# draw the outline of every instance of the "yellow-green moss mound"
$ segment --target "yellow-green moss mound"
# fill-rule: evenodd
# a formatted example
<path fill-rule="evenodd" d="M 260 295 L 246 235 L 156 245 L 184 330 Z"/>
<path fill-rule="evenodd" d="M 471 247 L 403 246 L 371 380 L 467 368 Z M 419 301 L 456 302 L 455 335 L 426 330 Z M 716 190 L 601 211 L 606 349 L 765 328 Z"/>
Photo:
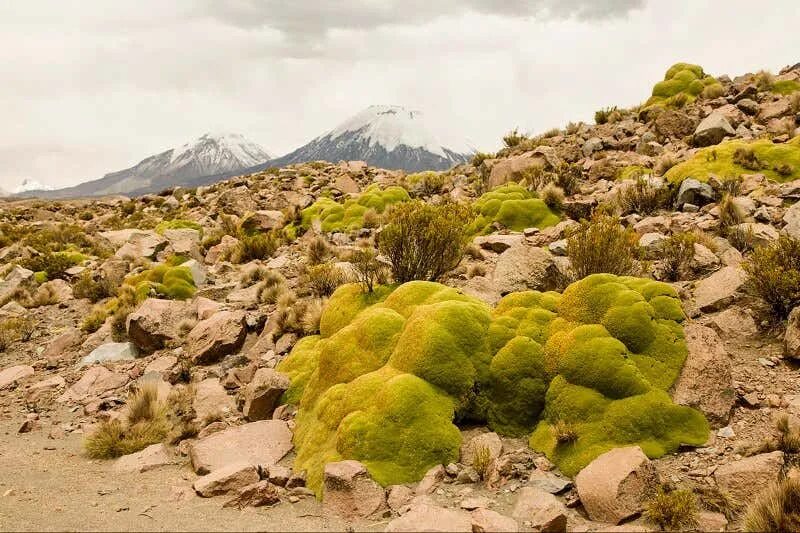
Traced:
<path fill-rule="evenodd" d="M 706 182 L 712 174 L 724 179 L 737 177 L 742 174 L 762 173 L 770 179 L 779 182 L 784 182 L 800 179 L 800 135 L 787 143 L 777 144 L 769 140 L 759 140 L 753 141 L 731 140 L 712 147 L 701 149 L 690 159 L 671 168 L 664 176 L 671 182 L 678 183 L 690 177 Z"/>
<path fill-rule="evenodd" d="M 410 200 L 408 193 L 403 187 L 393 186 L 382 189 L 377 185 L 371 185 L 356 197 L 349 199 L 342 204 L 330 198 L 320 198 L 313 204 L 302 211 L 301 227 L 305 230 L 309 229 L 315 220 L 320 221 L 322 230 L 326 232 L 343 232 L 361 229 L 364 225 L 364 216 L 367 211 L 372 210 L 381 215 L 390 205 Z"/>
<path fill-rule="evenodd" d="M 484 194 L 475 202 L 474 206 L 478 216 L 473 224 L 472 229 L 474 233 L 484 233 L 491 230 L 491 226 L 495 221 L 512 230 L 519 231 L 532 227 L 543 228 L 552 226 L 558 223 L 560 219 L 558 215 L 549 209 L 545 202 L 523 187 L 513 183 L 498 187 Z"/>
<path fill-rule="evenodd" d="M 676 450 L 680 444 L 701 445 L 707 439 L 708 425 L 700 412 L 674 405 L 666 392 L 679 374 L 687 354 L 681 324 L 684 316 L 673 288 L 653 280 L 599 274 L 572 284 L 562 293 L 529 291 L 507 295 L 493 311 L 484 303 L 438 283 L 416 281 L 364 295 L 356 284 L 338 288 L 322 314 L 321 335 L 302 339 L 278 368 L 292 378 L 286 400 L 300 405 L 294 442 L 297 450 L 296 468 L 308 470 L 309 486 L 319 491 L 325 463 L 349 458 L 363 461 L 375 479 L 384 485 L 416 481 L 432 466 L 457 460 L 461 437 L 454 419 L 485 422 L 496 431 L 510 435 L 531 435 L 531 446 L 546 453 L 565 472 L 572 475 L 598 455 L 617 446 L 639 444 L 651 458 Z M 566 442 L 558 428 L 569 427 L 570 439 Z"/>
<path fill-rule="evenodd" d="M 191 271 L 188 267 L 165 264 L 155 266 L 140 273 L 126 278 L 124 284 L 134 287 L 137 301 L 142 301 L 152 294 L 164 298 L 178 300 L 184 300 L 192 298 L 197 290 Z"/>
<path fill-rule="evenodd" d="M 677 63 L 668 69 L 663 80 L 657 83 L 653 88 L 652 95 L 645 104 L 646 108 L 654 105 L 669 106 L 679 104 L 683 104 L 694 101 L 708 87 L 714 85 L 721 85 L 717 79 L 704 73 L 703 69 L 698 65 L 683 63 Z"/>

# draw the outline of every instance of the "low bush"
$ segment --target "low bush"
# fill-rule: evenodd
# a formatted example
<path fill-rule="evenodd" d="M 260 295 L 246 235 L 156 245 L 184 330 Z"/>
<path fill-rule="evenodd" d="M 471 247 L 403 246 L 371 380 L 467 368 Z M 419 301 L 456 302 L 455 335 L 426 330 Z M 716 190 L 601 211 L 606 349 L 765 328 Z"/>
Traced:
<path fill-rule="evenodd" d="M 515 128 L 503 137 L 503 142 L 506 148 L 513 148 L 519 145 L 529 137 L 524 134 L 519 133 L 518 129 Z"/>
<path fill-rule="evenodd" d="M 726 235 L 729 229 L 745 221 L 746 216 L 740 205 L 736 203 L 734 198 L 728 193 L 724 193 L 718 203 L 720 231 L 722 235 Z"/>
<path fill-rule="evenodd" d="M 461 261 L 466 248 L 469 236 L 467 227 L 474 218 L 472 208 L 452 202 L 440 205 L 430 205 L 420 201 L 414 201 L 396 205 L 388 215 L 388 222 L 379 235 L 378 242 L 381 253 L 388 257 L 395 282 L 402 283 L 413 280 L 423 280 L 434 281 L 441 278 Z"/>
<path fill-rule="evenodd" d="M 539 191 L 539 196 L 550 209 L 555 210 L 561 210 L 563 207 L 565 196 L 564 190 L 553 183 L 549 183 Z"/>
<path fill-rule="evenodd" d="M 613 122 L 614 115 L 619 113 L 616 106 L 611 107 L 603 108 L 599 109 L 601 110 L 596 111 L 594 115 L 595 123 L 599 125 L 609 123 L 611 118 Z"/>
<path fill-rule="evenodd" d="M 639 176 L 632 183 L 622 186 L 616 196 L 616 202 L 620 209 L 623 215 L 634 213 L 644 215 L 649 215 L 668 206 L 670 201 L 670 193 L 668 188 L 661 184 L 655 182 L 644 176 Z"/>
<path fill-rule="evenodd" d="M 386 276 L 386 268 L 384 264 L 377 259 L 374 249 L 371 247 L 363 247 L 353 252 L 349 259 L 354 269 L 356 281 L 361 284 L 365 292 L 373 292 L 375 285 L 385 280 Z"/>
<path fill-rule="evenodd" d="M 640 263 L 642 252 L 636 233 L 630 228 L 623 228 L 617 217 L 598 213 L 590 220 L 583 220 L 567 240 L 567 255 L 571 262 L 571 267 L 577 280 L 593 274 L 600 273 L 607 273 L 619 275 L 634 275 L 641 270 Z"/>
<path fill-rule="evenodd" d="M 800 303 L 800 240 L 783 234 L 779 239 L 769 245 L 757 248 L 743 264 L 743 268 L 748 275 L 748 281 L 762 299 L 768 304 L 775 315 L 780 319 L 786 318 L 792 309 Z"/>
<path fill-rule="evenodd" d="M 306 256 L 307 260 L 310 265 L 316 265 L 324 262 L 331 257 L 332 253 L 331 247 L 324 238 L 317 236 L 310 240 L 306 247 Z"/>
<path fill-rule="evenodd" d="M 34 324 L 29 318 L 23 317 L 11 317 L 0 320 L 0 352 L 4 352 L 15 342 L 27 342 L 32 336 L 34 332 Z"/>
<path fill-rule="evenodd" d="M 659 256 L 662 261 L 664 277 L 669 281 L 677 281 L 685 278 L 690 272 L 690 265 L 694 255 L 694 246 L 698 241 L 697 236 L 693 233 L 689 232 L 675 233 L 665 240 L 660 251 Z"/>
<path fill-rule="evenodd" d="M 112 296 L 116 295 L 116 287 L 108 280 L 104 278 L 96 279 L 90 270 L 85 270 L 74 283 L 72 287 L 74 296 L 80 299 L 88 299 L 93 303 Z"/>
<path fill-rule="evenodd" d="M 345 272 L 337 265 L 333 263 L 324 263 L 309 267 L 305 275 L 305 285 L 314 296 L 319 297 L 329 296 L 341 285 L 349 281 Z"/>

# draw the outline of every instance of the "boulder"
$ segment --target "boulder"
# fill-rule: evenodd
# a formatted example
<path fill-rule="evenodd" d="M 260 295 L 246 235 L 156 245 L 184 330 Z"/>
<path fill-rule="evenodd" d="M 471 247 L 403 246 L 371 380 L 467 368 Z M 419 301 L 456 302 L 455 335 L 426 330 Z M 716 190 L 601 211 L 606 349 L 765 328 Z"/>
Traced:
<path fill-rule="evenodd" d="M 700 122 L 695 131 L 693 139 L 696 146 L 704 147 L 718 144 L 727 136 L 735 136 L 735 131 L 723 114 L 719 112 L 713 112 Z"/>
<path fill-rule="evenodd" d="M 519 244 L 513 245 L 506 250 L 498 257 L 495 270 L 492 276 L 496 289 L 502 294 L 526 290 L 535 290 L 544 291 L 551 290 L 557 287 L 560 273 L 554 261 L 551 253 L 538 247 L 521 241 Z"/>
<path fill-rule="evenodd" d="M 758 333 L 758 326 L 750 313 L 739 307 L 732 306 L 711 317 L 708 322 L 708 325 L 724 337 L 747 337 L 752 336 Z"/>
<path fill-rule="evenodd" d="M 237 352 L 242 346 L 246 337 L 246 326 L 245 315 L 241 312 L 221 311 L 198 323 L 187 336 L 185 349 L 194 364 L 213 364 L 229 354 Z"/>
<path fill-rule="evenodd" d="M 713 427 L 721 427 L 727 424 L 734 405 L 735 395 L 732 379 L 731 358 L 726 350 L 722 341 L 713 329 L 696 323 L 689 323 L 684 329 L 688 352 L 686 361 L 674 388 L 674 401 L 679 404 L 693 407 L 703 412 Z"/>
<path fill-rule="evenodd" d="M 250 420 L 261 420 L 270 419 L 275 409 L 280 403 L 281 396 L 289 388 L 290 382 L 288 377 L 270 368 L 260 368 L 256 372 L 252 380 L 247 386 L 244 395 L 245 400 L 243 414 Z"/>
<path fill-rule="evenodd" d="M 44 283 L 38 288 L 34 294 L 34 300 L 46 301 L 50 304 L 61 304 L 74 299 L 72 287 L 65 281 L 61 279 L 56 279 Z"/>
<path fill-rule="evenodd" d="M 745 222 L 732 227 L 732 229 L 740 231 L 747 235 L 751 235 L 752 243 L 755 247 L 768 245 L 779 238 L 779 233 L 774 227 L 768 224 Z"/>
<path fill-rule="evenodd" d="M 234 399 L 228 395 L 225 389 L 221 384 L 218 378 L 209 377 L 196 384 L 195 389 L 195 394 L 193 400 L 193 409 L 198 420 L 210 419 L 219 416 L 226 417 L 237 411 Z"/>
<path fill-rule="evenodd" d="M 511 514 L 513 518 L 525 522 L 530 522 L 533 527 L 540 531 L 549 532 L 565 532 L 567 527 L 567 510 L 565 505 L 554 495 L 534 487 L 522 487 L 517 493 L 516 501 Z"/>
<path fill-rule="evenodd" d="M 193 468 L 199 474 L 206 474 L 230 464 L 245 461 L 254 466 L 269 467 L 281 460 L 292 448 L 292 434 L 286 422 L 279 420 L 253 422 L 240 426 L 232 427 L 212 434 L 190 444 L 189 455 Z"/>
<path fill-rule="evenodd" d="M 795 359 L 800 359 L 800 305 L 792 310 L 788 318 L 786 332 L 784 337 L 786 354 L 789 357 Z"/>
<path fill-rule="evenodd" d="M 229 235 L 224 235 L 219 244 L 211 247 L 207 252 L 204 260 L 206 264 L 212 265 L 228 259 L 232 253 L 236 250 L 241 243 L 238 239 Z"/>
<path fill-rule="evenodd" d="M 342 174 L 337 177 L 334 181 L 332 187 L 336 189 L 345 194 L 355 194 L 360 192 L 360 187 L 356 181 L 346 174 Z"/>
<path fill-rule="evenodd" d="M 349 521 L 360 518 L 374 517 L 386 507 L 386 499 L 384 489 L 370 477 L 366 467 L 362 463 L 352 460 L 348 460 L 326 464 L 324 470 L 323 505 L 327 510 Z"/>
<path fill-rule="evenodd" d="M 710 312 L 717 311 L 731 304 L 739 296 L 739 290 L 744 284 L 747 278 L 747 274 L 741 268 L 734 266 L 727 266 L 716 272 L 707 278 L 703 279 L 696 283 L 694 293 L 695 303 L 698 309 L 703 312 Z"/>
<path fill-rule="evenodd" d="M 777 480 L 784 463 L 784 454 L 780 450 L 775 452 L 760 454 L 722 465 L 715 470 L 714 475 L 717 485 L 722 491 L 727 493 L 735 502 L 750 502 L 769 484 Z"/>
<path fill-rule="evenodd" d="M 262 231 L 269 231 L 273 229 L 284 227 L 284 216 L 281 211 L 273 210 L 259 210 L 250 215 L 247 219 L 248 228 L 256 229 Z"/>
<path fill-rule="evenodd" d="M 515 519 L 485 508 L 478 508 L 471 513 L 472 525 L 472 529 L 473 533 L 486 533 L 505 532 L 514 533 L 519 531 L 519 525 Z"/>
<path fill-rule="evenodd" d="M 446 508 L 428 503 L 413 504 L 410 510 L 401 516 L 391 521 L 383 531 L 388 532 L 447 532 L 456 533 L 473 531 L 473 522 L 470 513 L 460 510 Z"/>
<path fill-rule="evenodd" d="M 692 134 L 695 129 L 697 124 L 696 120 L 684 112 L 677 110 L 667 109 L 659 114 L 654 121 L 654 126 L 656 131 L 660 137 L 681 139 Z"/>
<path fill-rule="evenodd" d="M 174 464 L 175 460 L 171 456 L 166 446 L 162 443 L 158 443 L 147 447 L 141 451 L 120 457 L 114 461 L 113 468 L 115 472 L 136 472 L 141 473 L 163 466 Z"/>
<path fill-rule="evenodd" d="M 675 206 L 678 210 L 686 204 L 691 204 L 695 206 L 702 206 L 715 201 L 716 196 L 712 187 L 706 183 L 701 182 L 693 178 L 687 178 L 681 182 L 675 201 Z"/>
<path fill-rule="evenodd" d="M 228 501 L 222 506 L 225 508 L 234 507 L 240 509 L 247 507 L 258 507 L 275 505 L 280 502 L 280 497 L 275 486 L 265 479 L 239 489 L 235 497 Z"/>
<path fill-rule="evenodd" d="M 95 349 L 89 354 L 80 360 L 79 366 L 86 366 L 98 363 L 108 363 L 133 360 L 138 356 L 138 352 L 136 346 L 129 342 L 122 342 L 120 343 L 110 343 L 104 344 Z"/>
<path fill-rule="evenodd" d="M 227 465 L 197 479 L 193 485 L 194 490 L 202 497 L 210 497 L 225 494 L 232 491 L 240 490 L 255 483 L 259 482 L 260 478 L 257 469 L 251 464 L 247 462 L 240 462 Z"/>
<path fill-rule="evenodd" d="M 599 456 L 577 474 L 575 484 L 583 506 L 592 520 L 616 524 L 640 512 L 643 507 L 643 502 L 655 493 L 659 480 L 654 466 L 638 446 L 614 449 Z"/>
<path fill-rule="evenodd" d="M 552 494 L 559 494 L 565 491 L 572 486 L 572 482 L 568 479 L 556 475 L 550 472 L 542 470 L 538 468 L 532 471 L 528 480 L 528 485 Z"/>
<path fill-rule="evenodd" d="M 784 212 L 783 220 L 786 224 L 782 230 L 783 233 L 800 240 L 800 202 L 796 202 Z"/>
<path fill-rule="evenodd" d="M 180 228 L 176 229 L 168 229 L 164 231 L 163 236 L 167 241 L 173 253 L 179 255 L 197 258 L 200 257 L 201 234 L 198 230 L 190 228 Z"/>
<path fill-rule="evenodd" d="M 34 374 L 34 367 L 27 365 L 18 365 L 6 368 L 0 372 L 0 389 L 3 389 L 26 377 L 30 376 Z"/>
<path fill-rule="evenodd" d="M 125 229 L 115 231 L 101 232 L 99 235 L 109 241 L 112 246 L 117 249 L 115 257 L 122 259 L 127 258 L 141 258 L 154 259 L 159 252 L 165 248 L 168 243 L 166 239 L 154 231 L 149 231 L 134 229 Z"/>
<path fill-rule="evenodd" d="M 432 493 L 437 485 L 439 483 L 444 480 L 447 476 L 444 466 L 440 465 L 436 465 L 427 471 L 426 473 L 417 485 L 415 492 L 418 495 L 426 495 Z"/>
<path fill-rule="evenodd" d="M 89 398 L 103 394 L 107 392 L 115 390 L 125 385 L 129 379 L 127 375 L 115 373 L 102 366 L 98 365 L 89 368 L 78 381 L 56 400 L 60 402 L 80 402 Z"/>
<path fill-rule="evenodd" d="M 483 433 L 472 438 L 465 444 L 461 447 L 461 463 L 468 465 L 474 464 L 475 455 L 478 450 L 484 449 L 488 450 L 491 460 L 495 460 L 501 455 L 503 448 L 502 442 L 498 434 L 493 432 Z"/>
<path fill-rule="evenodd" d="M 784 98 L 770 102 L 767 102 L 760 105 L 759 118 L 761 121 L 765 122 L 775 118 L 779 118 L 789 114 L 791 111 L 791 104 L 789 98 Z"/>
<path fill-rule="evenodd" d="M 190 315 L 190 305 L 183 301 L 149 298 L 140 305 L 138 309 L 129 315 L 126 322 L 128 335 L 131 341 L 141 350 L 148 353 L 167 347 L 178 341 L 181 336 L 179 329 L 180 322 Z"/>
<path fill-rule="evenodd" d="M 0 283 L 0 304 L 4 304 L 11 299 L 18 290 L 28 288 L 32 288 L 33 284 L 34 272 L 16 265 L 15 265 Z"/>

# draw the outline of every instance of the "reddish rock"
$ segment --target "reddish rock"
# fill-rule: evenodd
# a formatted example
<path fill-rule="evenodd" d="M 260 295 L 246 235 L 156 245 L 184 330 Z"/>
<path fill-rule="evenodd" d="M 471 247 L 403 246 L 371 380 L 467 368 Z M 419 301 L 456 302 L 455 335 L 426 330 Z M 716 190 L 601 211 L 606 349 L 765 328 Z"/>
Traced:
<path fill-rule="evenodd" d="M 187 318 L 190 310 L 189 304 L 182 301 L 148 298 L 141 305 L 138 309 L 129 315 L 126 324 L 129 339 L 140 349 L 146 352 L 152 352 L 171 345 L 180 339 L 179 325 L 183 319 Z"/>
<path fill-rule="evenodd" d="M 20 380 L 34 374 L 34 368 L 28 365 L 18 365 L 16 366 L 8 367 L 0 372 L 0 389 L 6 388 Z"/>
<path fill-rule="evenodd" d="M 284 392 L 289 388 L 290 382 L 288 377 L 270 368 L 260 368 L 255 373 L 252 380 L 247 386 L 244 395 L 245 402 L 242 413 L 250 420 L 263 420 L 272 418 L 274 410 L 280 403 L 280 399 Z"/>
<path fill-rule="evenodd" d="M 194 482 L 193 488 L 200 496 L 209 497 L 225 494 L 229 492 L 242 489 L 250 485 L 258 482 L 260 478 L 257 470 L 253 465 L 247 462 L 240 462 L 227 465 L 211 472 L 211 473 L 201 477 Z"/>
<path fill-rule="evenodd" d="M 472 532 L 472 516 L 466 511 L 445 508 L 430 504 L 424 503 L 414 505 L 407 513 L 391 521 L 383 531 L 390 532 L 419 532 L 423 531 L 430 532 Z"/>
<path fill-rule="evenodd" d="M 199 474 L 206 474 L 230 464 L 245 461 L 255 466 L 270 467 L 282 459 L 292 448 L 292 434 L 286 422 L 277 420 L 255 422 L 222 430 L 192 443 L 189 450 L 189 456 L 194 470 Z"/>
<path fill-rule="evenodd" d="M 386 504 L 385 490 L 371 478 L 366 468 L 361 462 L 350 460 L 326 464 L 324 472 L 323 503 L 326 509 L 335 514 L 348 520 L 375 516 L 385 508 Z"/>
<path fill-rule="evenodd" d="M 246 328 L 245 315 L 241 312 L 221 311 L 198 323 L 188 336 L 186 340 L 186 352 L 195 364 L 211 364 L 217 362 L 225 356 L 236 352 L 241 348 L 246 337 Z"/>
<path fill-rule="evenodd" d="M 732 497 L 733 501 L 740 502 L 750 502 L 769 484 L 777 480 L 784 463 L 784 454 L 780 451 L 770 452 L 749 457 L 719 466 L 714 473 L 717 486 Z"/>
<path fill-rule="evenodd" d="M 511 514 L 517 520 L 531 523 L 533 527 L 545 532 L 565 532 L 567 525 L 567 508 L 556 496 L 537 488 L 531 487 L 523 487 L 517 493 L 517 499 Z"/>

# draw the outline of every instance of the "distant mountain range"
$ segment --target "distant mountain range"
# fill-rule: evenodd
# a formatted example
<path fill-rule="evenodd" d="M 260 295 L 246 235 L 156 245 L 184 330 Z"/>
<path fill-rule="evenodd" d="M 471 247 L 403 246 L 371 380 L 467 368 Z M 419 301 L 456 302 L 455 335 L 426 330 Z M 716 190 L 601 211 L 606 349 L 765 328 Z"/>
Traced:
<path fill-rule="evenodd" d="M 389 169 L 400 169 L 410 172 L 429 170 L 444 170 L 467 161 L 474 151 L 465 141 L 443 143 L 425 123 L 421 113 L 398 106 L 375 105 L 369 107 L 333 129 L 287 155 L 273 159 L 266 150 L 239 134 L 205 135 L 178 148 L 173 148 L 147 158 L 130 168 L 107 174 L 102 178 L 64 189 L 48 190 L 44 187 L 29 187 L 17 192 L 21 195 L 54 198 L 110 195 L 114 194 L 135 195 L 155 192 L 177 186 L 193 187 L 213 183 L 233 176 L 260 171 L 266 168 L 318 160 L 333 162 L 361 160 L 372 166 Z"/>

